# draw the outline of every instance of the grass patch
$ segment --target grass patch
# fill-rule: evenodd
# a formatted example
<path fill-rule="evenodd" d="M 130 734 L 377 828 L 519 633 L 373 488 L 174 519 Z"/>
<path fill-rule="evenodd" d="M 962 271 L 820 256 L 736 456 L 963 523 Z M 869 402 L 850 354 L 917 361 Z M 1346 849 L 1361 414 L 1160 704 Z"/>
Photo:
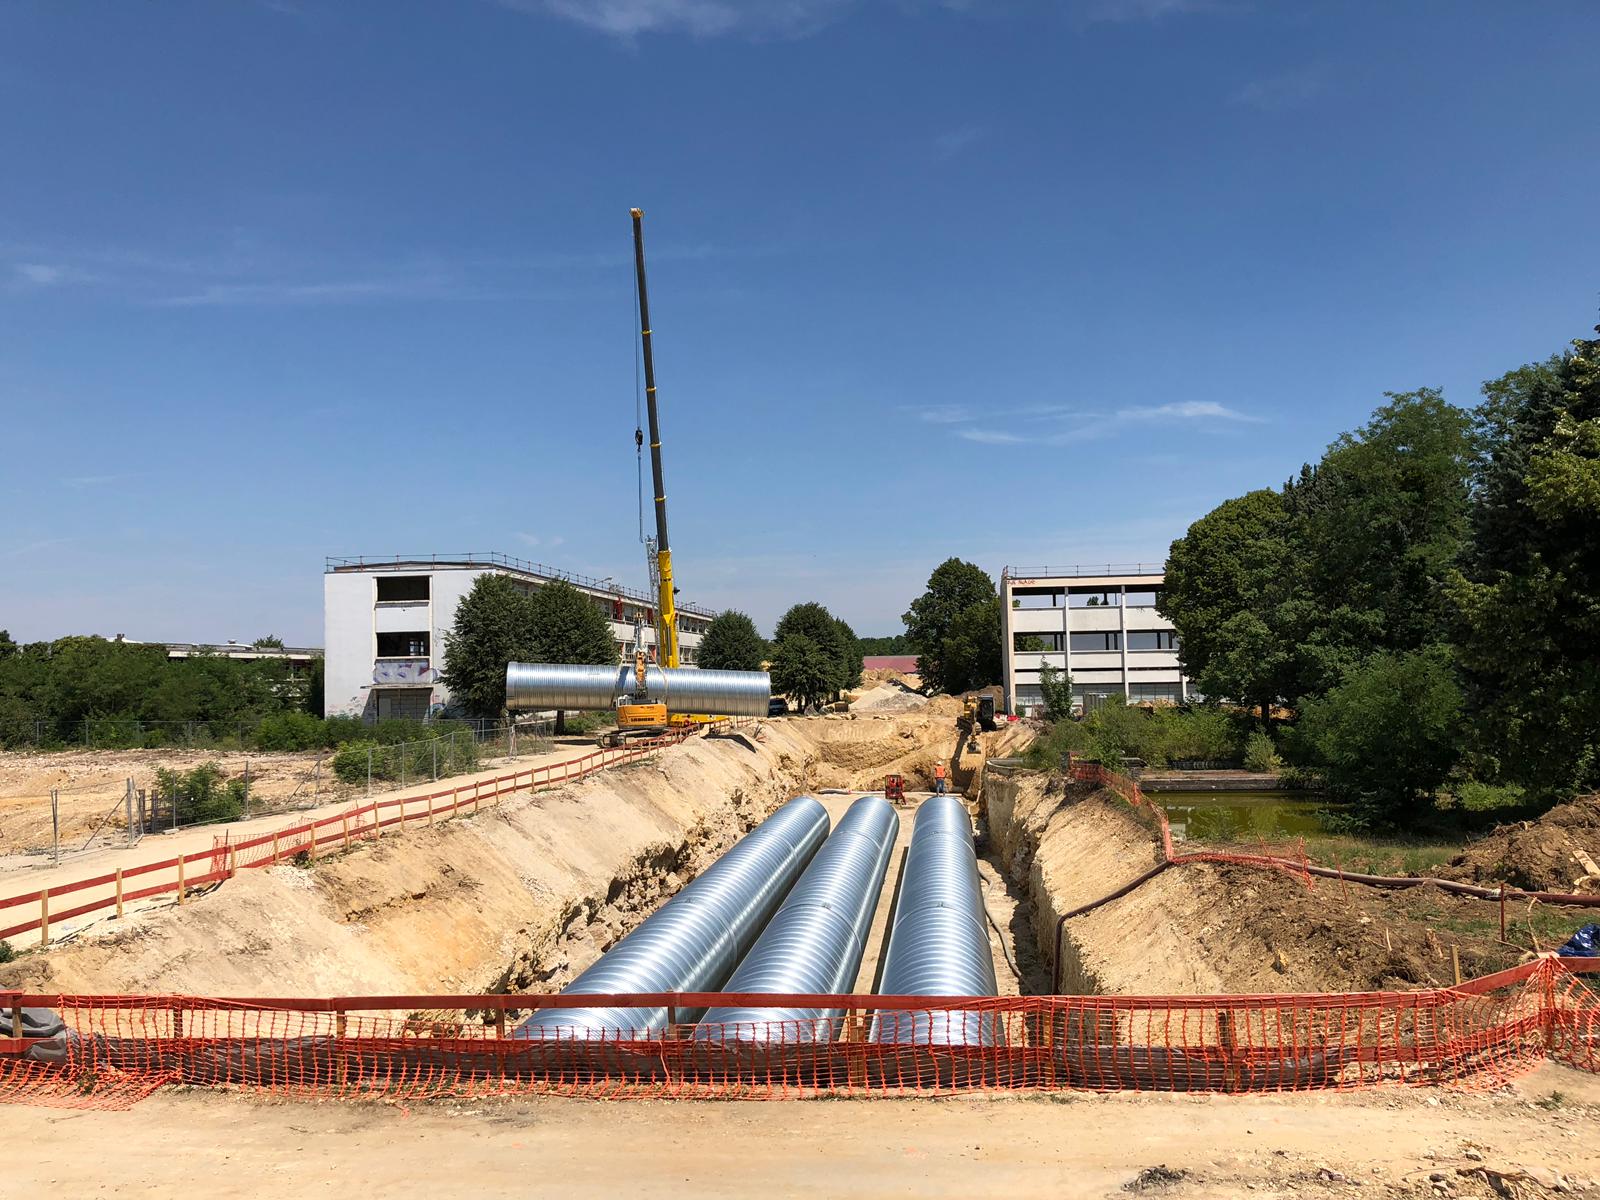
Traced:
<path fill-rule="evenodd" d="M 1390 837 L 1349 834 L 1308 835 L 1305 840 L 1306 854 L 1314 862 L 1356 873 L 1379 875 L 1422 875 L 1446 862 L 1466 845 L 1465 837 L 1449 839 L 1401 836 Z"/>

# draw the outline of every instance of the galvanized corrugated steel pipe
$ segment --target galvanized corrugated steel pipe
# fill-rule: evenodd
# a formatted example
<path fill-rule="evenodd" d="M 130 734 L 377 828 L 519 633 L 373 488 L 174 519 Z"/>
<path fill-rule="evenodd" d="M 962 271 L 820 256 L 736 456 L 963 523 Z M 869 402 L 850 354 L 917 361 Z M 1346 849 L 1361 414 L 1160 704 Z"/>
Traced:
<path fill-rule="evenodd" d="M 735 993 L 841 994 L 850 991 L 864 955 L 867 939 L 899 828 L 899 817 L 883 797 L 863 796 L 852 805 L 723 989 Z M 810 1042 L 833 1040 L 843 1010 L 752 1007 L 708 1009 L 694 1035 L 701 1040 Z"/>
<path fill-rule="evenodd" d="M 567 986 L 562 994 L 610 994 L 716 990 L 728 978 L 827 837 L 829 822 L 825 808 L 813 798 L 804 795 L 788 802 L 732 847 L 710 867 Z M 661 1032 L 673 1018 L 667 1009 L 582 1008 L 537 1010 L 515 1030 L 514 1036 L 533 1039 L 620 1040 Z M 696 1013 L 675 1013 L 679 1021 L 694 1021 Z"/>
<path fill-rule="evenodd" d="M 726 716 L 766 716 L 771 693 L 770 676 L 765 672 L 723 671 L 649 666 L 646 673 L 646 695 L 637 695 L 635 669 L 629 665 L 601 666 L 510 662 L 506 668 L 506 705 L 512 712 L 556 709 L 605 710 L 612 708 L 620 696 L 631 696 L 634 703 L 664 703 L 669 713 Z"/>
<path fill-rule="evenodd" d="M 962 800 L 949 795 L 930 798 L 918 808 L 890 934 L 879 994 L 895 995 L 995 996 L 997 988 L 969 816 Z M 996 1014 L 954 1010 L 930 1012 L 880 1012 L 874 1020 L 871 1039 L 882 1043 L 986 1046 L 1000 1044 L 1002 1034 Z"/>

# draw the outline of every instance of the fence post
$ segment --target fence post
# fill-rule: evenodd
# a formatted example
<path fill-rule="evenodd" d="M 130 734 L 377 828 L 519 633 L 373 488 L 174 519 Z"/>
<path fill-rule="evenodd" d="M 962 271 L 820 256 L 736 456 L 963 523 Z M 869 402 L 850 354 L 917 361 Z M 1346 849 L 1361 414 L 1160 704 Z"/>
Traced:
<path fill-rule="evenodd" d="M 51 788 L 53 864 L 59 866 L 60 861 L 59 828 L 59 789 Z"/>
<path fill-rule="evenodd" d="M 367 754 L 367 767 L 366 790 L 366 794 L 370 799 L 371 793 L 372 767 L 372 748 L 370 745 Z"/>
<path fill-rule="evenodd" d="M 183 855 L 180 851 L 177 861 L 177 904 L 182 905 L 186 902 L 185 890 L 185 864 Z"/>
<path fill-rule="evenodd" d="M 279 865 L 280 847 L 280 836 L 279 832 L 275 831 L 272 835 L 272 842 L 271 861 L 274 866 Z"/>
<path fill-rule="evenodd" d="M 348 814 L 341 815 L 341 825 L 343 845 L 344 850 L 348 853 L 351 845 L 349 827 L 349 819 Z"/>
<path fill-rule="evenodd" d="M 119 867 L 115 872 L 115 917 L 120 920 L 124 914 L 124 900 L 123 869 Z"/>
<path fill-rule="evenodd" d="M 48 898 L 49 894 L 48 889 L 42 889 L 40 895 L 41 912 L 40 919 L 40 947 L 49 946 L 50 940 Z"/>
<path fill-rule="evenodd" d="M 431 741 L 432 769 L 432 781 L 437 781 L 438 777 L 437 748 L 437 737 Z M 453 752 L 454 735 L 452 731 L 451 739 Z"/>
<path fill-rule="evenodd" d="M 245 817 L 249 817 L 250 801 L 250 766 L 248 758 L 246 758 L 243 771 L 244 788 L 243 809 Z"/>
<path fill-rule="evenodd" d="M 134 786 L 132 776 L 126 779 L 125 806 L 126 845 L 131 848 L 134 843 L 133 815 L 132 808 Z"/>

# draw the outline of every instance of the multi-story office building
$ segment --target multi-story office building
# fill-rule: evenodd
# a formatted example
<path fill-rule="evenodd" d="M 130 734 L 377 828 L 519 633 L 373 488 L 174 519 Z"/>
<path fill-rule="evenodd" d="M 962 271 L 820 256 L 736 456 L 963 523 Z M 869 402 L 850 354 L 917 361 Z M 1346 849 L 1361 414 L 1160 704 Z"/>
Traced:
<path fill-rule="evenodd" d="M 643 618 L 645 646 L 654 657 L 656 598 L 618 585 L 610 579 L 594 579 L 493 553 L 383 558 L 328 558 L 324 578 L 325 655 L 325 715 L 355 715 L 375 719 L 395 717 L 422 718 L 449 706 L 450 696 L 441 679 L 444 634 L 453 627 L 457 606 L 479 576 L 500 573 L 528 591 L 560 578 L 590 597 L 610 623 L 620 662 L 633 655 L 636 623 Z M 692 667 L 713 614 L 682 604 L 677 608 L 681 664 Z"/>
<path fill-rule="evenodd" d="M 1040 668 L 1047 663 L 1072 675 L 1074 708 L 1090 709 L 1113 693 L 1130 703 L 1153 702 L 1184 703 L 1191 699 L 1189 683 L 1182 673 L 1174 628 L 1155 608 L 1165 575 L 1161 566 L 1094 566 L 1083 567 L 1005 568 L 1001 580 L 1003 682 L 1007 712 L 1032 716 L 1041 709 Z"/>

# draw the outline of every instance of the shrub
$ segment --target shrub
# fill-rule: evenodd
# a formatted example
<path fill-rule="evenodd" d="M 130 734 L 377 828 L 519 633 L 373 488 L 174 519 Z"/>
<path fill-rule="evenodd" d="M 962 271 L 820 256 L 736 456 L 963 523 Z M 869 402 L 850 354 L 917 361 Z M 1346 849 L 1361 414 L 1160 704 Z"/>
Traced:
<path fill-rule="evenodd" d="M 205 762 L 185 773 L 167 769 L 158 769 L 156 773 L 156 791 L 174 806 L 178 824 L 208 823 L 233 820 L 243 816 L 247 795 L 243 778 L 229 780 L 216 762 Z"/>
<path fill-rule="evenodd" d="M 1454 792 L 1457 803 L 1467 811 L 1484 811 L 1505 808 L 1517 808 L 1525 802 L 1526 797 L 1524 789 L 1516 784 L 1498 785 L 1469 780 L 1455 787 Z"/>
<path fill-rule="evenodd" d="M 377 744 L 373 741 L 364 739 L 345 743 L 340 746 L 332 761 L 332 768 L 337 778 L 346 783 L 363 783 L 368 779 L 369 753 Z"/>
<path fill-rule="evenodd" d="M 6 963 L 12 961 L 16 955 L 14 948 L 6 941 L 0 939 L 0 963 Z"/>
<path fill-rule="evenodd" d="M 1281 769 L 1282 761 L 1277 752 L 1275 744 L 1269 735 L 1258 730 L 1250 735 L 1245 744 L 1243 759 L 1246 771 L 1257 773 L 1275 773 Z"/>
<path fill-rule="evenodd" d="M 307 713 L 288 712 L 264 718 L 256 728 L 252 740 L 256 749 L 267 751 L 303 751 L 323 748 L 327 743 L 328 730 L 324 721 Z"/>

